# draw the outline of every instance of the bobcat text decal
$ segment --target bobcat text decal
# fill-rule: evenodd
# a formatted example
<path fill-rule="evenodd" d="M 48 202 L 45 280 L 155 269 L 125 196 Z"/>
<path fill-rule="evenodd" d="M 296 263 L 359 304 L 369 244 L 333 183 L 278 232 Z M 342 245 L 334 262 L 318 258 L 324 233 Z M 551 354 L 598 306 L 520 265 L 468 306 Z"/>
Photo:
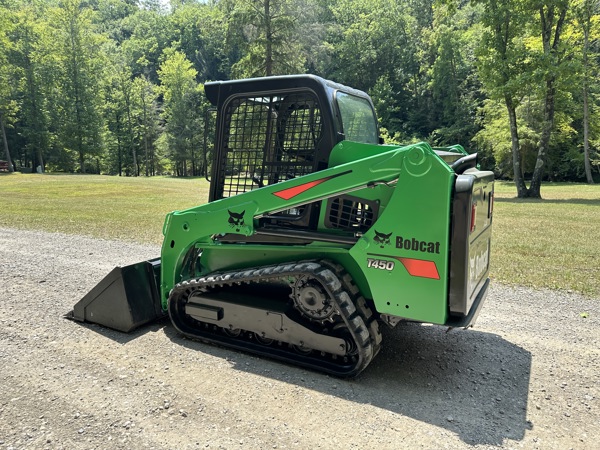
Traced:
<path fill-rule="evenodd" d="M 489 246 L 485 246 L 485 248 L 482 252 L 478 254 L 476 253 L 469 257 L 469 261 L 470 279 L 472 283 L 478 281 L 482 274 L 488 269 L 489 263 Z"/>
<path fill-rule="evenodd" d="M 396 240 L 396 248 L 400 249 L 416 251 L 420 252 L 433 253 L 440 254 L 440 242 L 422 241 L 418 240 L 414 238 L 405 238 L 397 235 Z"/>

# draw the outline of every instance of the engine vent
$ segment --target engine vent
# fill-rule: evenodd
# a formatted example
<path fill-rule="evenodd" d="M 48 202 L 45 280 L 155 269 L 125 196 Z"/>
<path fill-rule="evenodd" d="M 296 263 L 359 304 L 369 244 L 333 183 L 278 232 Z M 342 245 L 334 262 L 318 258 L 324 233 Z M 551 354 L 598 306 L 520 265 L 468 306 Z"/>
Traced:
<path fill-rule="evenodd" d="M 326 215 L 325 224 L 328 228 L 332 228 L 357 232 L 366 232 L 373 224 L 378 216 L 379 205 L 377 201 L 372 201 L 350 196 L 342 196 L 333 198 L 328 201 Z"/>

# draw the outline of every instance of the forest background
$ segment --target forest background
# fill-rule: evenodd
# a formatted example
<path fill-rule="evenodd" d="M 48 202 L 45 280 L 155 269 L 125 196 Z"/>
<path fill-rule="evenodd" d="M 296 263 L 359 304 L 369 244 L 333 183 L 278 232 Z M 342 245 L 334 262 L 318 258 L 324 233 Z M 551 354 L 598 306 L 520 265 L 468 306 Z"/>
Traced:
<path fill-rule="evenodd" d="M 128 176 L 153 175 L 200 176 L 206 174 L 204 133 L 207 102 L 202 92 L 205 81 L 308 72 L 369 92 L 374 101 L 386 143 L 409 143 L 425 139 L 433 145 L 461 144 L 471 152 L 478 152 L 483 168 L 494 170 L 497 176 L 514 180 L 519 197 L 539 197 L 541 181 L 600 181 L 600 0 L 205 0 L 0 0 L 0 121 L 5 159 L 18 170 L 115 174 Z"/>

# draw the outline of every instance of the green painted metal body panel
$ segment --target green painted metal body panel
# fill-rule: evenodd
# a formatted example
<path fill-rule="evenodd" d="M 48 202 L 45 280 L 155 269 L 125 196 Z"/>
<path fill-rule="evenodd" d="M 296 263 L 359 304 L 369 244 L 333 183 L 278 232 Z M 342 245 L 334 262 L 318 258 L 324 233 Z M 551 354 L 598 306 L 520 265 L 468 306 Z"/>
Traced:
<path fill-rule="evenodd" d="M 329 258 L 342 264 L 354 279 L 364 296 L 372 300 L 378 312 L 426 322 L 445 323 L 447 313 L 448 265 L 451 198 L 455 174 L 428 144 L 422 143 L 402 147 L 361 144 L 343 141 L 332 150 L 328 169 L 185 210 L 169 213 L 163 228 L 164 240 L 161 256 L 161 300 L 165 310 L 169 293 L 173 286 L 184 278 L 224 270 L 306 259 Z M 308 244 L 274 245 L 220 242 L 217 237 L 233 233 L 251 237 L 259 225 L 259 219 L 271 213 L 317 201 L 325 202 L 328 198 L 350 192 L 353 196 L 380 201 L 379 217 L 373 226 L 353 244 L 316 242 Z M 200 263 L 193 274 L 185 273 L 184 262 L 191 249 L 201 249 Z M 338 235 L 344 232 L 325 227 L 322 212 L 317 231 L 323 234 Z"/>
<path fill-rule="evenodd" d="M 378 312 L 403 317 L 408 319 L 443 324 L 447 317 L 447 287 L 451 196 L 455 176 L 451 169 L 423 144 L 409 149 L 402 163 L 401 174 L 387 206 L 376 223 L 349 252 L 365 270 Z M 409 269 L 414 269 L 415 265 L 425 271 L 418 276 L 409 273 Z M 383 243 L 379 236 L 388 236 Z"/>

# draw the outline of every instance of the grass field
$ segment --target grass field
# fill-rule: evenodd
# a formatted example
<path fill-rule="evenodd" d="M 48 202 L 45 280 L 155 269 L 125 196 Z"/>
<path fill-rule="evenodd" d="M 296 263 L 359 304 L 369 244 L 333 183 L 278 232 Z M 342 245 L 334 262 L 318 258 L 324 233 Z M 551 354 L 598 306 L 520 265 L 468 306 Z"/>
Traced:
<path fill-rule="evenodd" d="M 204 179 L 150 178 L 135 178 L 82 175 L 36 175 L 14 174 L 0 176 L 0 226 L 27 229 L 37 229 L 112 239 L 131 240 L 144 243 L 160 243 L 164 216 L 169 211 L 191 207 L 206 202 L 209 184 Z M 543 184 L 542 189 L 543 200 L 520 200 L 515 198 L 516 192 L 512 183 L 497 182 L 496 186 L 491 275 L 493 279 L 507 283 L 578 291 L 591 296 L 600 296 L 600 187 L 577 184 Z"/>
<path fill-rule="evenodd" d="M 543 200 L 531 200 L 517 199 L 513 183 L 496 183 L 495 195 L 492 270 L 493 278 L 500 281 L 536 287 L 573 290 L 600 298 L 600 187 L 581 184 L 547 183 L 542 185 Z"/>
<path fill-rule="evenodd" d="M 158 177 L 117 177 L 90 175 L 43 175 L 15 174 L 0 176 L 0 226 L 30 229 L 37 229 L 113 239 L 131 240 L 143 243 L 162 243 L 162 224 L 166 213 L 204 203 L 208 196 L 208 181 L 199 178 L 189 179 Z"/>

